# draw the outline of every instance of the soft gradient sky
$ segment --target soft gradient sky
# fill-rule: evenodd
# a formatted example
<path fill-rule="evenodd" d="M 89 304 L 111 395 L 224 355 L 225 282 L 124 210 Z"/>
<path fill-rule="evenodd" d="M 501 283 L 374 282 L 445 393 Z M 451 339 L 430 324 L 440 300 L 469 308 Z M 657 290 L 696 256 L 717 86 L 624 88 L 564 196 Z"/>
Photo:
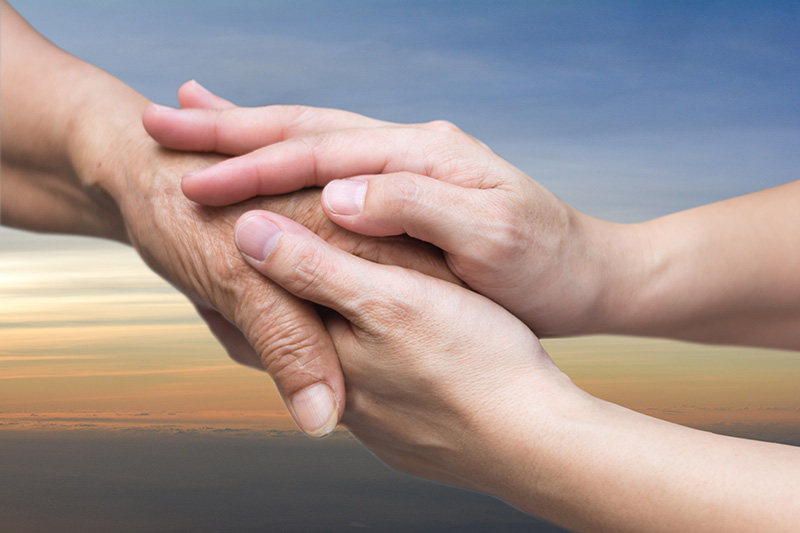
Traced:
<path fill-rule="evenodd" d="M 596 216 L 625 222 L 640 220 L 796 179 L 800 176 L 800 16 L 797 3 L 739 3 L 425 2 L 353 2 L 15 1 L 16 8 L 56 44 L 110 71 L 154 100 L 174 105 L 176 87 L 192 77 L 239 104 L 296 103 L 341 107 L 400 122 L 450 118 L 577 207 Z M 0 412 L 108 410 L 281 410 L 281 405 L 267 379 L 229 362 L 181 297 L 146 269 L 133 251 L 115 244 L 76 238 L 40 236 L 2 229 L 0 244 L 3 341 L 0 356 Z M 581 339 L 548 343 L 556 360 L 587 388 L 636 408 L 678 406 L 800 408 L 800 398 L 791 392 L 798 375 L 798 357 L 780 352 L 719 349 L 645 340 Z"/>
<path fill-rule="evenodd" d="M 175 105 L 177 87 L 191 77 L 241 105 L 297 103 L 344 108 L 395 121 L 453 120 L 580 210 L 621 223 L 639 221 L 800 178 L 800 5 L 796 2 L 347 2 L 19 0 L 12 3 L 34 26 L 61 47 L 113 73 L 155 101 Z M 229 361 L 183 298 L 147 269 L 132 250 L 116 244 L 71 237 L 34 235 L 2 228 L 0 234 L 0 424 L 9 429 L 55 428 L 246 429 L 256 431 L 292 428 L 268 379 Z M 728 433 L 800 443 L 800 357 L 795 353 L 750 349 L 715 348 L 656 340 L 597 337 L 546 342 L 554 358 L 578 383 L 599 396 L 659 416 Z"/>

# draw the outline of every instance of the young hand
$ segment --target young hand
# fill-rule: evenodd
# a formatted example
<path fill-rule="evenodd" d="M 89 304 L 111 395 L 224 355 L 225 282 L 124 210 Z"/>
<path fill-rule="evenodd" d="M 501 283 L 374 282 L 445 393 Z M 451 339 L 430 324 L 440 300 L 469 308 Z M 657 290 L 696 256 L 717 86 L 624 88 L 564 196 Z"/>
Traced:
<path fill-rule="evenodd" d="M 235 228 L 237 245 L 250 265 L 294 295 L 330 309 L 322 315 L 340 360 L 347 384 L 347 408 L 341 421 L 380 458 L 398 470 L 454 484 L 496 492 L 502 465 L 480 460 L 496 453 L 497 422 L 519 416 L 530 422 L 526 430 L 536 429 L 540 444 L 547 440 L 547 426 L 557 417 L 565 396 L 580 392 L 549 358 L 530 329 L 492 301 L 464 288 L 402 267 L 381 265 L 353 256 L 326 242 L 297 222 L 267 211 L 252 211 L 242 215 Z"/>
<path fill-rule="evenodd" d="M 499 306 L 474 292 L 409 269 L 376 264 L 353 256 L 329 244 L 298 223 L 270 212 L 254 211 L 243 214 L 235 228 L 237 245 L 249 264 L 294 295 L 330 309 L 323 315 L 346 379 L 348 400 L 343 422 L 372 451 L 391 466 L 405 472 L 493 494 L 522 509 L 575 530 L 658 531 L 721 529 L 727 531 L 792 530 L 800 514 L 800 455 L 796 447 L 727 437 L 671 424 L 598 400 L 580 390 L 554 365 L 529 329 Z"/>
<path fill-rule="evenodd" d="M 615 224 L 591 218 L 569 207 L 478 141 L 445 122 L 406 126 L 383 122 L 342 111 L 281 106 L 247 109 L 237 108 L 191 83 L 183 87 L 182 105 L 217 108 L 165 112 L 149 109 L 144 121 L 153 137 L 172 148 L 220 151 L 237 157 L 183 179 L 183 190 L 192 200 L 217 206 L 256 196 L 324 184 L 323 206 L 329 217 L 342 227 L 369 235 L 407 234 L 433 243 L 445 251 L 450 269 L 473 289 L 504 305 L 541 336 L 610 333 L 668 337 L 703 342 L 800 349 L 800 280 L 799 211 L 800 181 L 636 224 Z"/>
<path fill-rule="evenodd" d="M 504 306 L 541 335 L 561 335 L 602 331 L 606 302 L 615 289 L 611 282 L 625 275 L 627 268 L 635 268 L 635 256 L 624 251 L 637 246 L 638 233 L 630 227 L 602 222 L 577 212 L 475 139 L 446 122 L 411 125 L 393 124 L 338 110 L 280 106 L 238 108 L 190 81 L 180 89 L 182 111 L 151 107 L 145 113 L 144 124 L 155 140 L 172 149 L 213 151 L 238 156 L 183 178 L 182 187 L 188 198 L 207 205 L 227 205 L 259 195 L 276 195 L 306 187 L 325 186 L 321 202 L 327 215 L 340 226 L 364 235 L 383 236 L 407 234 L 443 249 L 452 272 L 472 288 Z"/>

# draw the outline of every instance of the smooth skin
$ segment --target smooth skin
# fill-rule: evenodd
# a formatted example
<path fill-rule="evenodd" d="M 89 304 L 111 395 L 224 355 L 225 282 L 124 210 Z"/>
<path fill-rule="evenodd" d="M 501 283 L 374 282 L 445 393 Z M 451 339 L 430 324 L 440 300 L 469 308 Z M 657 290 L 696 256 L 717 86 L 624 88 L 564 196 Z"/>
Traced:
<path fill-rule="evenodd" d="M 109 74 L 62 51 L 36 32 L 7 2 L 2 1 L 2 77 L 2 178 L 0 195 L 3 224 L 22 229 L 86 235 L 112 239 L 134 246 L 147 264 L 189 298 L 234 360 L 270 372 L 294 419 L 310 435 L 321 436 L 334 429 L 345 406 L 345 388 L 337 355 L 316 310 L 253 271 L 242 259 L 233 242 L 232 233 L 235 220 L 248 209 L 264 207 L 296 219 L 336 245 L 374 261 L 396 263 L 455 280 L 436 249 L 405 238 L 383 239 L 360 237 L 331 223 L 320 209 L 319 192 L 309 190 L 276 198 L 262 198 L 229 208 L 207 208 L 186 200 L 180 190 L 180 176 L 220 161 L 222 156 L 180 153 L 162 149 L 142 128 L 141 118 L 149 100 Z M 213 105 L 203 94 L 182 94 L 184 105 Z M 323 125 L 309 123 L 316 131 Z"/>
<path fill-rule="evenodd" d="M 403 471 L 493 494 L 527 511 L 575 530 L 644 531 L 791 531 L 800 519 L 800 451 L 794 447 L 721 436 L 654 419 L 599 400 L 578 389 L 555 367 L 530 330 L 507 311 L 475 293 L 404 268 L 377 266 L 330 247 L 304 228 L 271 212 L 256 211 L 244 214 L 235 227 L 238 246 L 253 267 L 294 294 L 336 311 L 325 319 L 348 382 L 348 404 L 343 421 L 355 435 L 388 464 Z M 566 230 L 546 217 L 564 221 L 563 204 L 517 173 L 478 142 L 445 123 L 412 126 L 351 124 L 352 114 L 305 108 L 285 124 L 286 107 L 245 110 L 228 107 L 224 111 L 148 109 L 144 122 L 157 139 L 179 149 L 212 149 L 246 155 L 184 178 L 183 191 L 193 199 L 213 204 L 327 183 L 322 199 L 327 214 L 340 225 L 372 235 L 406 233 L 444 247 L 450 266 L 472 286 L 491 292 L 492 277 L 504 272 L 523 287 L 516 293 L 496 293 L 504 305 L 525 304 L 531 267 L 523 251 L 487 261 L 475 249 L 502 254 L 505 247 L 520 251 L 524 244 L 508 242 L 490 228 L 530 224 L 536 232 L 515 234 L 516 238 Z M 774 230 L 773 209 L 781 221 L 795 222 L 792 210 L 781 198 L 797 199 L 797 183 L 633 228 L 609 225 L 598 250 L 614 248 L 611 236 L 638 243 L 620 255 L 635 262 L 634 273 L 648 263 L 625 254 L 653 255 L 643 244 L 671 224 L 672 232 L 691 222 L 714 223 L 730 209 L 750 205 L 749 227 Z M 318 115 L 343 127 L 339 130 L 304 135 L 296 129 L 297 116 L 305 120 Z M 794 346 L 793 329 L 784 324 L 773 339 L 759 334 L 724 340 Z M 717 317 L 702 317 L 701 339 L 712 340 L 726 310 L 717 308 Z M 766 291 L 773 312 L 795 309 L 781 291 Z M 513 199 L 540 194 L 532 223 L 519 215 L 528 212 Z M 758 310 L 737 292 L 733 299 L 760 327 Z M 258 136 L 259 128 L 289 132 L 285 142 Z M 689 329 L 669 325 L 656 331 L 690 338 Z M 740 279 L 723 269 L 716 290 Z M 786 282 L 791 293 L 793 278 L 778 267 L 775 283 Z M 580 268 L 565 263 L 564 287 Z M 785 261 L 797 261 L 793 249 L 777 248 Z M 680 290 L 691 288 L 696 276 L 689 276 Z M 526 317 L 536 329 L 535 314 Z M 774 265 L 763 265 L 766 276 Z"/>
<path fill-rule="evenodd" d="M 227 102 L 225 108 L 177 110 L 148 108 L 143 119 L 148 130 L 163 145 L 180 150 L 208 150 L 238 156 L 183 178 L 182 189 L 191 200 L 208 205 L 225 205 L 261 195 L 281 194 L 305 187 L 324 187 L 321 204 L 330 218 L 339 225 L 360 234 L 378 236 L 406 234 L 443 248 L 452 271 L 472 288 L 504 306 L 542 337 L 597 333 L 657 336 L 709 343 L 800 349 L 800 185 L 800 181 L 637 224 L 613 224 L 577 212 L 484 145 L 445 121 L 414 125 L 386 123 L 344 111 L 278 106 L 240 109 Z M 309 131 L 310 122 L 325 125 L 318 131 Z M 198 84 L 191 81 L 182 90 L 195 91 Z"/>
<path fill-rule="evenodd" d="M 577 531 L 792 531 L 800 521 L 800 449 L 790 446 L 726 437 L 657 420 L 592 397 L 575 386 L 553 363 L 528 327 L 498 305 L 470 290 L 405 268 L 375 264 L 331 246 L 303 226 L 272 212 L 255 211 L 244 214 L 236 225 L 236 242 L 250 265 L 297 296 L 333 310 L 325 319 L 348 383 L 348 405 L 342 421 L 372 451 L 391 466 L 408 473 L 493 494 L 526 511 Z"/>

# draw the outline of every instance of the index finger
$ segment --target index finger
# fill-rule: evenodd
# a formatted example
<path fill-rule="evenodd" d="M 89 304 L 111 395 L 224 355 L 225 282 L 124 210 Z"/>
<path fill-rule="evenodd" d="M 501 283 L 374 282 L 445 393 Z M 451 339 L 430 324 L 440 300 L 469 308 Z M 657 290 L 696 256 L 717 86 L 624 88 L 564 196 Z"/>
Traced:
<path fill-rule="evenodd" d="M 282 194 L 308 187 L 322 187 L 332 180 L 361 175 L 369 175 L 405 171 L 440 179 L 461 177 L 461 161 L 477 157 L 473 145 L 454 143 L 449 135 L 412 125 L 374 128 L 352 128 L 306 135 L 264 147 L 250 153 L 226 160 L 211 167 L 184 176 L 181 189 L 188 198 L 204 205 L 221 206 L 239 202 L 256 196 Z M 469 186 L 470 180 L 465 176 L 460 184 Z"/>

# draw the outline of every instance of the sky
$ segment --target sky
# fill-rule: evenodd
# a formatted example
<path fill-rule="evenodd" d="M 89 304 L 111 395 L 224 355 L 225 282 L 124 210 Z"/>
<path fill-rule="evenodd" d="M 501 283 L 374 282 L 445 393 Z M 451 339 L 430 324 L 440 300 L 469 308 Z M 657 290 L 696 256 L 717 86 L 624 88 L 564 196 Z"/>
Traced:
<path fill-rule="evenodd" d="M 111 72 L 153 100 L 175 106 L 177 87 L 192 77 L 239 105 L 294 103 L 343 108 L 397 122 L 450 119 L 581 211 L 611 221 L 636 222 L 791 181 L 800 178 L 800 2 L 329 2 L 88 0 L 82 1 L 18 0 L 11 3 L 43 34 L 70 52 Z M 36 465 L 59 459 L 58 449 L 71 449 L 74 469 L 61 471 L 62 498 L 93 498 L 91 479 L 106 479 L 114 470 L 87 471 L 93 448 L 109 449 L 96 468 L 130 457 L 133 449 L 171 449 L 140 467 L 152 477 L 152 490 L 169 483 L 163 466 L 174 460 L 175 438 L 199 455 L 268 451 L 283 464 L 308 464 L 325 448 L 298 438 L 268 378 L 229 361 L 182 296 L 146 268 L 133 250 L 114 243 L 74 237 L 36 235 L 0 227 L 0 449 L 19 454 L 20 463 L 3 465 L 2 479 L 26 480 L 30 515 L 58 517 L 91 527 L 89 511 L 63 501 L 63 513 L 42 511 L 38 492 L 49 476 Z M 795 352 L 704 346 L 653 339 L 590 337 L 544 342 L 556 362 L 581 386 L 595 395 L 659 417 L 728 434 L 800 444 L 800 360 Z M 367 472 L 375 460 L 342 434 L 332 446 L 325 484 L 346 478 L 353 503 L 402 485 L 447 509 L 475 509 L 474 495 L 395 477 L 384 468 L 380 477 L 362 479 L 333 461 L 361 461 Z M 189 497 L 156 510 L 141 488 L 120 498 L 139 503 L 115 511 L 133 519 L 144 508 L 175 530 L 202 507 Z M 422 500 L 398 497 L 360 521 L 356 512 L 340 526 L 402 524 Z M 241 525 L 243 529 L 267 519 L 300 530 L 311 526 L 277 505 Z M 245 493 L 219 483 L 208 462 L 197 461 L 194 477 L 208 475 L 205 495 Z M 485 515 L 531 527 L 526 517 L 487 498 Z M 294 497 L 306 500 L 310 477 L 299 472 Z M 0 492 L 0 515 L 7 516 L 11 492 Z M 242 477 L 248 469 L 238 463 L 230 467 Z M 458 525 L 452 512 L 440 526 Z M 41 443 L 27 454 L 19 451 L 33 442 Z M 295 442 L 296 456 L 286 451 L 288 441 Z M 270 473 L 278 466 L 258 463 Z M 158 528 L 141 522 L 138 530 Z"/>

